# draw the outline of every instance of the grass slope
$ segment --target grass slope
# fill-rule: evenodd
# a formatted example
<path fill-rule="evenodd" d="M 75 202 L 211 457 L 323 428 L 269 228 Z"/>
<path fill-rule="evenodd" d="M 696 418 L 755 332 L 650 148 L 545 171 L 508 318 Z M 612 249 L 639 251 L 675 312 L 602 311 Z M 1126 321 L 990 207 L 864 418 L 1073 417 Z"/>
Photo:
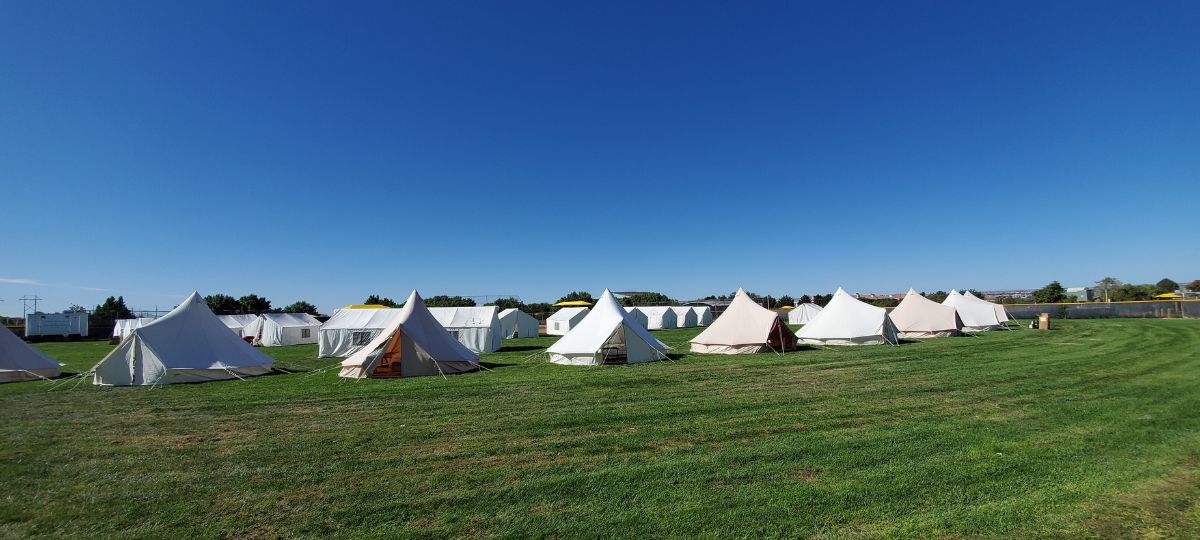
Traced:
<path fill-rule="evenodd" d="M 581 368 L 549 365 L 536 355 L 555 338 L 512 340 L 502 352 L 485 356 L 488 373 L 397 380 L 339 381 L 335 371 L 311 372 L 334 362 L 314 358 L 315 346 L 263 349 L 298 374 L 159 388 L 50 388 L 45 381 L 0 385 L 0 537 L 209 537 L 343 536 L 364 537 L 667 537 L 963 537 L 1200 536 L 1200 322 L 1176 320 L 1062 321 L 1054 332 L 1016 331 L 882 347 L 811 349 L 785 355 L 701 356 L 632 367 Z M 98 342 L 40 345 L 75 370 L 85 370 L 110 349 Z M 696 329 L 655 332 L 681 352 Z"/>

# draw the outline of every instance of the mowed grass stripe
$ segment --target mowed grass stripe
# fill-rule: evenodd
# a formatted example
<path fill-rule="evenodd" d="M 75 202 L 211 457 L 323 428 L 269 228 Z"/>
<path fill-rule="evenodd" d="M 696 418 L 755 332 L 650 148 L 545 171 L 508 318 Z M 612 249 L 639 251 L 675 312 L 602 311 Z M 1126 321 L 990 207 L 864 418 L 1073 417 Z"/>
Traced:
<path fill-rule="evenodd" d="M 158 388 L 47 390 L 42 382 L 0 385 L 0 488 L 0 532 L 6 536 L 328 536 L 433 537 L 456 536 L 1080 536 L 1115 532 L 1172 534 L 1192 530 L 1197 515 L 1168 509 L 1149 492 L 1170 485 L 1173 500 L 1196 500 L 1199 447 L 1200 322 L 1168 320 L 1065 321 L 1052 333 L 1021 330 L 880 347 L 809 349 L 782 355 L 680 355 L 677 360 L 640 366 L 587 368 L 548 365 L 534 354 L 556 338 L 513 339 L 503 351 L 483 357 L 492 371 L 444 378 L 350 381 L 310 370 L 331 365 L 310 346 L 263 349 L 297 374 Z M 44 344 L 40 346 L 76 370 L 86 370 L 110 349 L 102 343 Z M 665 343 L 686 343 L 696 328 L 655 332 Z"/>

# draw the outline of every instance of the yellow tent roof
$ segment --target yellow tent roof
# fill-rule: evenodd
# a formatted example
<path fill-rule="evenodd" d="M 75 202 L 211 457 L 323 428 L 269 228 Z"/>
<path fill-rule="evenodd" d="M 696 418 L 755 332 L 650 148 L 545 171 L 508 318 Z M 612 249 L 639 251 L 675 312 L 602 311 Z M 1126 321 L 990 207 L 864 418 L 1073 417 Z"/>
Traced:
<path fill-rule="evenodd" d="M 1164 294 L 1155 295 L 1154 298 L 1171 299 L 1183 298 L 1183 296 L 1179 294 L 1175 293 L 1162 293 Z"/>
<path fill-rule="evenodd" d="M 786 306 L 786 305 L 778 308 L 779 310 L 784 311 L 789 311 L 795 309 L 795 306 Z"/>
<path fill-rule="evenodd" d="M 376 304 L 352 304 L 344 307 L 344 309 L 384 309 L 388 308 L 388 306 Z"/>
<path fill-rule="evenodd" d="M 593 305 L 592 303 L 580 300 L 574 301 L 567 301 L 559 302 L 553 305 L 553 307 L 589 307 Z"/>

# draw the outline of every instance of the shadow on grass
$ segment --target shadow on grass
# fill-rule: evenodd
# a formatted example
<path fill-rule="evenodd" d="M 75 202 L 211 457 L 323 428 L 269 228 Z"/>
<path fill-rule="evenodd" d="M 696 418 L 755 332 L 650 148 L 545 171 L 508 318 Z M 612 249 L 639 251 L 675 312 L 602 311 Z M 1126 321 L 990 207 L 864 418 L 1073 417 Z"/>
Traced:
<path fill-rule="evenodd" d="M 497 353 L 512 352 L 518 352 L 540 350 L 547 348 L 543 346 L 506 346 L 502 347 L 496 351 Z"/>

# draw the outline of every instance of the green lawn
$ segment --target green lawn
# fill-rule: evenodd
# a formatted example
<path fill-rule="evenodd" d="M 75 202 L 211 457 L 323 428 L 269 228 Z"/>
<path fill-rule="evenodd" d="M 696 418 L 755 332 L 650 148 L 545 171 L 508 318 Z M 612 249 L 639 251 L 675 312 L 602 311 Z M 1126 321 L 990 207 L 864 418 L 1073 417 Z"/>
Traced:
<path fill-rule="evenodd" d="M 1057 321 L 1054 332 L 1022 330 L 891 346 L 805 350 L 785 355 L 706 356 L 683 354 L 679 360 L 629 367 L 584 368 L 547 365 L 541 352 L 554 338 L 510 340 L 505 351 L 483 357 L 490 371 L 456 376 L 393 380 L 339 381 L 335 371 L 311 372 L 335 362 L 314 358 L 316 346 L 265 349 L 296 374 L 157 388 L 101 388 L 33 382 L 0 385 L 0 537 L 36 537 L 507 537 L 1197 537 L 1200 530 L 1200 321 L 1176 320 Z M 86 370 L 110 348 L 103 343 L 41 344 L 73 370 Z M 655 332 L 681 352 L 694 329 Z"/>

